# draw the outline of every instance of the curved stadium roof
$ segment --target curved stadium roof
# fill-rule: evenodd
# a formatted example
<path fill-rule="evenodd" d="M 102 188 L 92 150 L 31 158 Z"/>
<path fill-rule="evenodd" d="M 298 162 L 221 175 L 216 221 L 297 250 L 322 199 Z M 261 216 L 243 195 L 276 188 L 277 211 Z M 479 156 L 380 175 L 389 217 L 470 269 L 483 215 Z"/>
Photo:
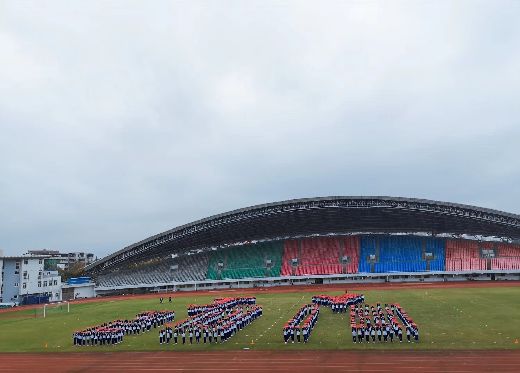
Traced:
<path fill-rule="evenodd" d="M 150 237 L 120 250 L 86 267 L 88 272 L 97 272 L 145 257 L 192 249 L 204 248 L 254 240 L 332 233 L 344 234 L 360 232 L 387 233 L 408 232 L 429 232 L 437 234 L 464 234 L 503 237 L 520 240 L 520 215 L 489 209 L 466 205 L 420 199 L 393 197 L 319 197 L 278 202 L 253 206 L 224 213 L 193 222 Z"/>

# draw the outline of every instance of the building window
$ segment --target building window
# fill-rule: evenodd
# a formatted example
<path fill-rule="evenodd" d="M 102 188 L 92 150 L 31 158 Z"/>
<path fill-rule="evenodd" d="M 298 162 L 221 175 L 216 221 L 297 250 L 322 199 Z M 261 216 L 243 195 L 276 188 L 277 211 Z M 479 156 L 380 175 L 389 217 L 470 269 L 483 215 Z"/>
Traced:
<path fill-rule="evenodd" d="M 24 271 L 23 273 L 23 277 L 26 281 L 27 277 L 27 271 Z"/>
<path fill-rule="evenodd" d="M 18 270 L 20 269 L 20 262 L 18 261 L 16 261 L 15 265 L 15 269 Z"/>
<path fill-rule="evenodd" d="M 39 264 L 42 264 L 43 260 L 41 259 L 39 259 Z"/>
<path fill-rule="evenodd" d="M 38 281 L 38 287 L 41 287 L 42 284 L 41 281 Z"/>
<path fill-rule="evenodd" d="M 27 265 L 28 265 L 28 259 L 24 259 L 24 264 Z"/>
<path fill-rule="evenodd" d="M 19 287 L 19 283 L 15 282 L 14 285 L 14 287 Z"/>
<path fill-rule="evenodd" d="M 57 280 L 54 280 L 54 286 L 57 286 L 58 282 Z"/>
<path fill-rule="evenodd" d="M 23 289 L 26 289 L 27 285 L 26 283 L 23 283 Z"/>
<path fill-rule="evenodd" d="M 47 287 L 47 281 L 44 281 L 43 284 L 44 287 Z"/>

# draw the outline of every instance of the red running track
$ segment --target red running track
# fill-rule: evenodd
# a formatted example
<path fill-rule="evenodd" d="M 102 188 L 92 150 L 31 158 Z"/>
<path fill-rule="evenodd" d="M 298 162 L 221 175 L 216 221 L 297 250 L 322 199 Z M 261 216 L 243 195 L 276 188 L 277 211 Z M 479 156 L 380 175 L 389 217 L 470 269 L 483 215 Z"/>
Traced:
<path fill-rule="evenodd" d="M 403 352 L 375 351 L 368 352 L 334 351 L 281 352 L 277 351 L 224 351 L 222 352 L 152 352 L 82 353 L 0 354 L 0 372 L 20 371 L 31 372 L 81 372 L 85 371 L 108 372 L 144 372 L 167 371 L 190 372 L 313 372 L 344 372 L 348 371 L 377 372 L 395 371 L 406 372 L 451 372 L 455 373 L 472 372 L 487 372 L 494 371 L 504 373 L 520 371 L 520 354 L 516 351 L 465 351 Z"/>

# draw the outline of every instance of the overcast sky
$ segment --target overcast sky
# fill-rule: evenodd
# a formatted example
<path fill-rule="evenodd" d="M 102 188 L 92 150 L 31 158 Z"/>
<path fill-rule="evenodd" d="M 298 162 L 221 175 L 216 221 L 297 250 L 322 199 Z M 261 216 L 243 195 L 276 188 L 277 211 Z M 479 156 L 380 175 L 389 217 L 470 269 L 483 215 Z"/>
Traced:
<path fill-rule="evenodd" d="M 256 204 L 294 198 L 335 195 L 383 195 L 424 198 L 477 205 L 520 214 L 520 1 L 343 1 L 339 2 L 199 1 L 0 1 L 0 248 L 7 254 L 20 254 L 28 249 L 86 250 L 102 256 L 159 232 L 206 216 Z"/>

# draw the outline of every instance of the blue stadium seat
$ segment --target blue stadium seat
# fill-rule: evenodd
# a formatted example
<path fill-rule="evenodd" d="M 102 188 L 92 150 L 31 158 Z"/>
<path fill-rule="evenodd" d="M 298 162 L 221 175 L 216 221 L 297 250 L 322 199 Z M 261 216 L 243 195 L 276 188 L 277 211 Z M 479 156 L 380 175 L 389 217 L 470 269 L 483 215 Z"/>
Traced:
<path fill-rule="evenodd" d="M 362 236 L 361 241 L 359 271 L 361 273 L 371 273 L 370 255 L 377 256 L 374 265 L 374 273 L 411 272 L 422 272 L 427 270 L 427 261 L 423 259 L 423 250 L 433 254 L 433 258 L 430 262 L 430 271 L 439 271 L 444 270 L 445 246 L 444 240 L 435 238 L 410 236 Z"/>

